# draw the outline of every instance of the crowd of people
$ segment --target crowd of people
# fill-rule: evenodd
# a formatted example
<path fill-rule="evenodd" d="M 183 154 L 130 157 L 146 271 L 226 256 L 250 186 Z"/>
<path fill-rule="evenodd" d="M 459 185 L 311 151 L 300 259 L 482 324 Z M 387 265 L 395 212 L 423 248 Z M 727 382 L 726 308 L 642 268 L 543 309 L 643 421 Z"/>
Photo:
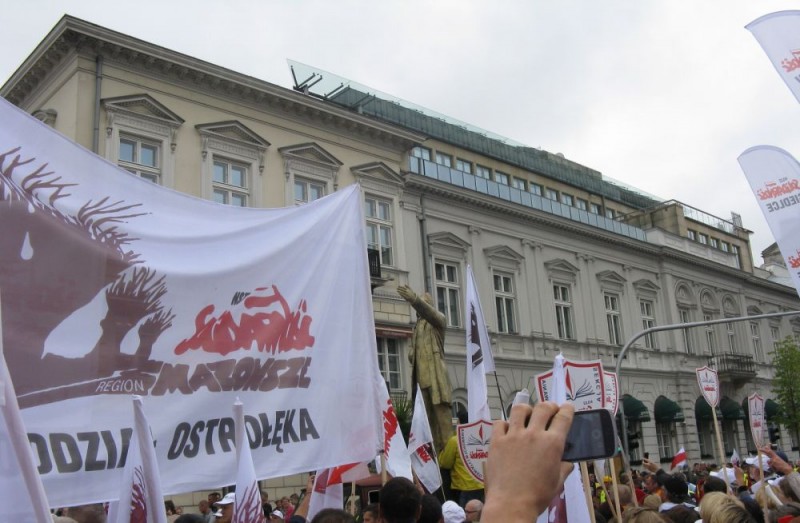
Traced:
<path fill-rule="evenodd" d="M 561 461 L 566 436 L 572 422 L 573 406 L 543 402 L 531 407 L 524 404 L 513 405 L 508 421 L 495 421 L 489 456 L 486 465 L 485 502 L 472 496 L 442 502 L 437 496 L 425 494 L 420 485 L 403 478 L 392 478 L 380 490 L 379 503 L 366 506 L 357 517 L 342 509 L 325 509 L 315 514 L 309 523 L 398 523 L 533 522 L 547 507 L 560 490 L 573 465 Z M 690 471 L 668 473 L 649 460 L 643 460 L 643 470 L 620 475 L 618 487 L 614 489 L 611 478 L 590 478 L 594 504 L 594 516 L 597 523 L 703 522 L 708 523 L 800 523 L 800 475 L 782 453 L 765 446 L 762 461 L 749 457 L 741 468 L 728 464 L 724 468 L 697 462 Z M 199 514 L 178 514 L 175 507 L 165 506 L 173 523 L 231 523 L 235 504 L 235 492 L 221 497 L 216 492 L 198 505 Z M 273 507 L 264 494 L 262 506 L 268 523 L 306 523 L 311 495 L 299 499 L 283 498 Z M 102 523 L 104 514 L 101 506 L 94 509 L 83 507 L 65 514 L 73 520 L 56 519 L 56 523 Z M 305 492 L 312 492 L 313 476 L 309 476 Z"/>

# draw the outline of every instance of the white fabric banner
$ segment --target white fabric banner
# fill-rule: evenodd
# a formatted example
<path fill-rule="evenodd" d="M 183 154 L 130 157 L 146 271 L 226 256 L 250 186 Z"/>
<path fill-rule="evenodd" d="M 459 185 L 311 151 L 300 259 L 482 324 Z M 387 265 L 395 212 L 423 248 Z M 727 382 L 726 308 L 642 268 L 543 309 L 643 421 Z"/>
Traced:
<path fill-rule="evenodd" d="M 766 53 L 769 59 L 796 99 L 800 102 L 800 11 L 794 10 L 777 12 L 765 15 L 755 20 L 746 26 L 756 39 Z"/>
<path fill-rule="evenodd" d="M 766 426 L 765 421 L 765 401 L 757 392 L 748 397 L 748 418 L 752 439 L 757 449 L 762 448 L 766 443 L 764 435 Z"/>
<path fill-rule="evenodd" d="M 413 481 L 411 461 L 406 443 L 399 425 L 397 417 L 386 387 L 386 382 L 381 379 L 375 383 L 377 395 L 380 399 L 383 424 L 383 449 L 385 453 L 387 471 L 394 477 L 404 477 Z M 378 472 L 382 472 L 380 454 L 376 461 Z"/>
<path fill-rule="evenodd" d="M 233 407 L 233 412 L 235 427 L 235 440 L 237 459 L 236 499 L 234 505 L 232 523 L 266 523 L 261 500 L 261 493 L 255 473 L 251 449 L 251 440 L 247 432 L 244 415 L 244 408 L 242 403 L 238 398 Z"/>
<path fill-rule="evenodd" d="M 800 236 L 797 225 L 800 220 L 800 165 L 792 155 L 780 148 L 764 145 L 749 148 L 738 157 L 738 161 L 755 195 L 772 233 L 783 256 L 795 287 L 800 295 Z"/>
<path fill-rule="evenodd" d="M 362 195 L 355 185 L 306 205 L 282 209 L 237 208 L 195 198 L 147 182 L 86 151 L 37 120 L 0 99 L 0 276 L 5 354 L 44 487 L 54 507 L 117 499 L 131 430 L 128 404 L 131 393 L 141 395 L 148 406 L 165 495 L 235 483 L 234 423 L 230 406 L 238 395 L 245 405 L 244 422 L 251 435 L 256 477 L 262 479 L 373 459 L 381 444 L 382 412 L 374 383 L 383 381 L 379 372 L 367 260 Z"/>
<path fill-rule="evenodd" d="M 486 373 L 494 370 L 494 362 L 487 330 L 474 277 L 471 266 L 467 265 L 467 284 L 465 306 L 465 312 L 466 338 L 468 406 L 468 419 L 470 423 L 480 420 L 492 421 L 491 415 L 488 403 L 488 393 L 486 377 Z"/>
<path fill-rule="evenodd" d="M 442 481 L 436 453 L 439 449 L 433 449 L 433 438 L 425 407 L 424 401 L 419 384 L 417 388 L 408 447 L 413 471 L 429 494 L 441 487 Z"/>

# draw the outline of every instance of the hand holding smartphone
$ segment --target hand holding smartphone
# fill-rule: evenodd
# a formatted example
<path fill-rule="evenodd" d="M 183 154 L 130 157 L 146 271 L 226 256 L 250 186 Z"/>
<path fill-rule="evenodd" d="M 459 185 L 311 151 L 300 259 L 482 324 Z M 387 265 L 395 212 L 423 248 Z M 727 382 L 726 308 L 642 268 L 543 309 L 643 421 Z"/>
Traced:
<path fill-rule="evenodd" d="M 562 457 L 562 461 L 574 462 L 608 458 L 615 454 L 617 437 L 615 424 L 610 412 L 605 408 L 585 411 L 575 412 L 572 424 L 568 433 Z"/>

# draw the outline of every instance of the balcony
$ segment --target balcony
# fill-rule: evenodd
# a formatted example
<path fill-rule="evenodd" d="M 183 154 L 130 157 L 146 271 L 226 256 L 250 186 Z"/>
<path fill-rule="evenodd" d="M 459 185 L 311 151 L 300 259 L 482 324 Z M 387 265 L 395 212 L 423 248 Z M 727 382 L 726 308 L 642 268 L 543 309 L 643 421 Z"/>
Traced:
<path fill-rule="evenodd" d="M 722 354 L 709 357 L 709 366 L 713 367 L 718 373 L 720 381 L 729 381 L 734 383 L 735 385 L 750 381 L 756 377 L 756 370 L 753 357 L 748 355 L 730 354 Z"/>

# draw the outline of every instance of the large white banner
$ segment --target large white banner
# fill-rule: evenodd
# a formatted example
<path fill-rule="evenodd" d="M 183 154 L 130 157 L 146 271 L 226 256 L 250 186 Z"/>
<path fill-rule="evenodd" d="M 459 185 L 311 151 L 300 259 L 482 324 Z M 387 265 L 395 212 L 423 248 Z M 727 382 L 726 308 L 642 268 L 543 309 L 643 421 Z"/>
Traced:
<path fill-rule="evenodd" d="M 467 287 L 465 303 L 465 325 L 469 325 L 466 331 L 466 343 L 468 403 L 468 418 L 471 423 L 480 420 L 492 421 L 488 400 L 488 392 L 486 378 L 486 374 L 489 370 L 494 371 L 494 362 L 487 330 L 474 277 L 471 266 L 467 265 Z"/>
<path fill-rule="evenodd" d="M 749 148 L 739 156 L 738 161 L 753 191 L 786 263 L 796 289 L 800 294 L 800 234 L 797 227 L 800 222 L 800 165 L 792 155 L 780 148 L 762 145 Z"/>
<path fill-rule="evenodd" d="M 796 98 L 800 102 L 800 11 L 795 10 L 777 12 L 762 16 L 746 26 L 763 48 L 774 67 Z"/>
<path fill-rule="evenodd" d="M 379 381 L 360 189 L 354 185 L 308 205 L 283 209 L 243 209 L 194 198 L 142 180 L 89 153 L 3 100 L 0 104 L 0 288 L 5 354 L 34 453 L 50 502 L 55 506 L 116 499 L 132 431 L 131 394 L 141 395 L 152 426 L 165 495 L 235 483 L 236 467 L 232 405 L 238 395 L 245 406 L 245 424 L 258 478 L 274 477 L 373 459 L 381 445 L 383 409 L 374 384 Z"/>

